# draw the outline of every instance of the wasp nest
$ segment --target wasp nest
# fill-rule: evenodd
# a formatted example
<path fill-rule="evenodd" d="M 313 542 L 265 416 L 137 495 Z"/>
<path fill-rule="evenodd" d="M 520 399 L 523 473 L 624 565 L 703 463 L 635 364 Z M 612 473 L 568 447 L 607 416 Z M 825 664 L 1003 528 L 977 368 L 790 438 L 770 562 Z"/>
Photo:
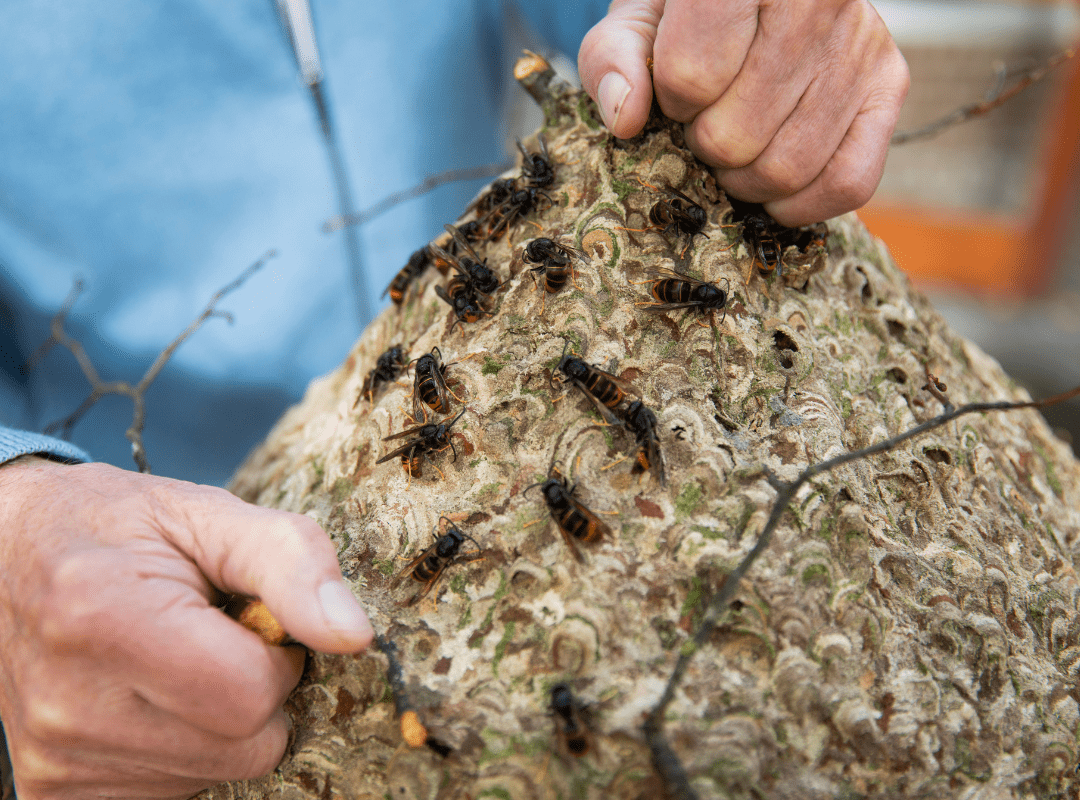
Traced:
<path fill-rule="evenodd" d="M 400 299 L 370 326 L 339 370 L 314 383 L 238 473 L 233 490 L 248 501 L 309 514 L 334 538 L 346 576 L 396 655 L 394 668 L 376 648 L 354 657 L 316 655 L 288 705 L 296 735 L 276 775 L 210 790 L 212 798 L 652 798 L 664 795 L 641 730 L 711 593 L 753 545 L 776 495 L 767 471 L 789 480 L 807 465 L 900 433 L 941 412 L 943 399 L 923 388 L 932 369 L 954 403 L 1025 398 L 989 357 L 950 331 L 852 214 L 786 238 L 776 229 L 753 230 L 752 211 L 734 209 L 684 145 L 680 127 L 656 118 L 632 141 L 616 141 L 601 127 L 591 100 L 554 79 L 543 64 L 524 61 L 518 77 L 544 106 L 552 180 L 542 175 L 540 138 L 525 143 L 524 166 L 481 198 L 457 224 L 502 285 L 486 295 L 455 269 L 449 282 L 431 267 L 470 260 L 448 235 L 424 253 Z M 714 634 L 693 660 L 668 710 L 665 734 L 700 797 L 1066 797 L 1076 790 L 1080 625 L 1073 557 L 1080 532 L 1080 467 L 1034 411 L 967 416 L 881 455 L 846 465 L 804 486 Z M 445 414 L 412 404 L 414 376 L 377 359 L 395 345 L 411 360 L 435 349 L 448 394 Z M 525 248 L 539 236 L 568 247 L 552 263 Z M 693 289 L 711 297 L 712 308 L 662 309 Z M 628 422 L 634 401 L 656 415 L 646 433 Z M 457 554 L 419 560 L 438 532 Z M 672 222 L 701 208 L 701 235 Z M 571 379 L 564 357 L 577 357 L 595 372 Z M 570 274 L 560 292 L 543 291 L 557 266 Z M 383 441 L 425 421 L 455 424 Z"/>

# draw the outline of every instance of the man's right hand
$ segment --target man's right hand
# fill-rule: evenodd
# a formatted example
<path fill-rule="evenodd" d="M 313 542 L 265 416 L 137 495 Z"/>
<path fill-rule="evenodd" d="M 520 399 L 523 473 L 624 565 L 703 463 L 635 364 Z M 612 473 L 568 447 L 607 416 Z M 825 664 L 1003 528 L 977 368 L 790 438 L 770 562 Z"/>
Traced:
<path fill-rule="evenodd" d="M 0 467 L 0 713 L 7 736 L 19 800 L 112 796 L 185 798 L 217 782 L 260 776 L 274 769 L 285 750 L 289 728 L 281 705 L 300 677 L 305 656 L 301 649 L 271 647 L 216 608 L 220 590 L 259 597 L 294 638 L 323 652 L 350 653 L 364 649 L 373 638 L 370 623 L 341 577 L 333 544 L 317 524 L 304 516 L 252 506 L 219 489 L 133 473 L 100 464 L 68 466 L 40 459 L 22 459 Z"/>
<path fill-rule="evenodd" d="M 579 70 L 584 88 L 598 103 L 609 130 L 622 139 L 638 134 L 646 122 L 654 94 L 665 115 L 684 123 L 688 147 L 712 168 L 720 186 L 733 197 L 762 204 L 783 225 L 795 226 L 821 221 L 864 205 L 873 193 L 882 175 L 889 141 L 909 85 L 908 67 L 884 24 L 868 0 L 613 0 L 607 16 L 586 35 L 579 52 Z M 647 59 L 655 59 L 652 75 L 647 66 Z"/>

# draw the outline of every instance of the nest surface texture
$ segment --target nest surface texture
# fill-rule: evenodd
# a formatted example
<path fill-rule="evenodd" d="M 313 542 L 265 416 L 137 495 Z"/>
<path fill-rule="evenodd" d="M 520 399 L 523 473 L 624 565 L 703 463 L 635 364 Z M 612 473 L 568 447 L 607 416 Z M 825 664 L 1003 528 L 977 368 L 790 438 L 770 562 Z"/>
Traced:
<path fill-rule="evenodd" d="M 314 384 L 236 475 L 233 490 L 251 502 L 309 514 L 334 538 L 346 577 L 400 661 L 407 703 L 443 750 L 405 747 L 385 656 L 375 649 L 353 657 L 316 655 L 288 705 L 295 733 L 285 760 L 272 777 L 209 789 L 206 798 L 651 798 L 664 796 L 641 727 L 713 592 L 754 543 L 776 496 L 764 468 L 788 480 L 808 465 L 902 432 L 942 412 L 942 402 L 923 388 L 928 369 L 946 384 L 951 403 L 1025 399 L 1025 394 L 979 349 L 950 331 L 853 214 L 829 221 L 825 244 L 785 251 L 782 277 L 757 271 L 724 193 L 684 146 L 681 127 L 655 117 L 634 140 L 616 141 L 602 128 L 591 100 L 554 79 L 540 66 L 518 76 L 546 110 L 544 137 L 556 170 L 549 197 L 476 250 L 506 283 L 484 302 L 492 315 L 459 324 L 434 288 L 447 282 L 431 267 L 367 329 L 342 367 Z M 889 452 L 842 467 L 805 485 L 711 639 L 695 656 L 667 714 L 666 735 L 701 798 L 1003 798 L 1076 796 L 1080 638 L 1075 552 L 1080 540 L 1080 466 L 1034 411 L 966 416 Z M 375 464 L 402 440 L 382 441 L 410 426 L 412 373 L 378 388 L 371 402 L 357 398 L 380 353 L 401 344 L 411 359 L 439 347 L 453 398 L 452 449 L 432 454 L 413 478 L 397 459 Z M 576 385 L 558 382 L 560 356 L 570 351 L 613 376 L 655 413 L 667 484 L 653 470 L 634 474 L 634 434 L 606 420 Z M 579 501 L 611 530 L 576 558 L 545 506 L 541 483 L 555 462 Z M 482 558 L 452 562 L 423 601 L 405 605 L 422 585 L 401 573 L 430 544 L 444 514 L 477 542 Z M 650 309 L 650 284 L 664 268 L 728 289 L 726 308 L 710 314 Z M 523 259 L 525 244 L 539 235 L 565 242 L 589 255 L 563 290 L 546 296 Z M 649 228 L 649 213 L 671 187 L 706 208 L 705 238 Z M 570 687 L 589 735 L 586 755 L 571 755 L 550 710 L 553 685 Z"/>

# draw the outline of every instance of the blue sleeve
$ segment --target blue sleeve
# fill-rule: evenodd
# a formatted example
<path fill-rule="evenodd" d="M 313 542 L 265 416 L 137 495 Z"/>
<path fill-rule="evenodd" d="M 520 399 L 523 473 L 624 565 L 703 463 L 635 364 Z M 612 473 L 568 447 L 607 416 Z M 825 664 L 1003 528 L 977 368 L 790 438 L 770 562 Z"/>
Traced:
<path fill-rule="evenodd" d="M 92 460 L 84 451 L 62 440 L 40 434 L 0 427 L 0 465 L 22 455 L 37 454 L 52 457 L 59 460 L 74 462 L 88 462 Z"/>
<path fill-rule="evenodd" d="M 575 0 L 575 2 L 531 2 L 527 0 L 518 0 L 515 6 L 544 40 L 571 58 L 576 58 L 581 41 L 586 33 L 605 16 L 609 5 L 608 0 Z"/>

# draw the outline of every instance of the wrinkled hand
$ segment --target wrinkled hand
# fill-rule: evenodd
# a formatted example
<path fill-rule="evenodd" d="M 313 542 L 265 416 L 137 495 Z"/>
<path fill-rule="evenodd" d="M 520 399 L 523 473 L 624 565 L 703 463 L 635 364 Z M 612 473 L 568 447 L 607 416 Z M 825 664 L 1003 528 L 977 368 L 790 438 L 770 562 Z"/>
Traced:
<path fill-rule="evenodd" d="M 639 133 L 647 119 L 654 91 L 664 114 L 686 124 L 687 143 L 697 156 L 713 167 L 720 186 L 736 198 L 761 203 L 781 223 L 793 226 L 817 222 L 860 207 L 869 200 L 882 176 L 887 148 L 909 85 L 908 67 L 878 14 L 865 0 L 613 0 L 608 15 L 587 34 L 579 52 L 579 70 L 584 87 L 597 102 L 609 130 L 622 139 Z M 645 59 L 655 59 L 651 80 Z"/>
<path fill-rule="evenodd" d="M 264 775 L 276 766 L 287 744 L 288 726 L 281 705 L 300 677 L 305 653 L 298 647 L 274 648 L 218 611 L 216 588 L 260 597 L 292 636 L 319 651 L 346 653 L 363 649 L 372 639 L 370 624 L 341 577 L 333 545 L 316 523 L 300 515 L 254 507 L 219 489 L 133 473 L 100 464 L 70 466 L 36 459 L 0 466 L 0 715 L 6 731 L 20 800 L 109 796 L 185 798 L 216 782 Z"/>

